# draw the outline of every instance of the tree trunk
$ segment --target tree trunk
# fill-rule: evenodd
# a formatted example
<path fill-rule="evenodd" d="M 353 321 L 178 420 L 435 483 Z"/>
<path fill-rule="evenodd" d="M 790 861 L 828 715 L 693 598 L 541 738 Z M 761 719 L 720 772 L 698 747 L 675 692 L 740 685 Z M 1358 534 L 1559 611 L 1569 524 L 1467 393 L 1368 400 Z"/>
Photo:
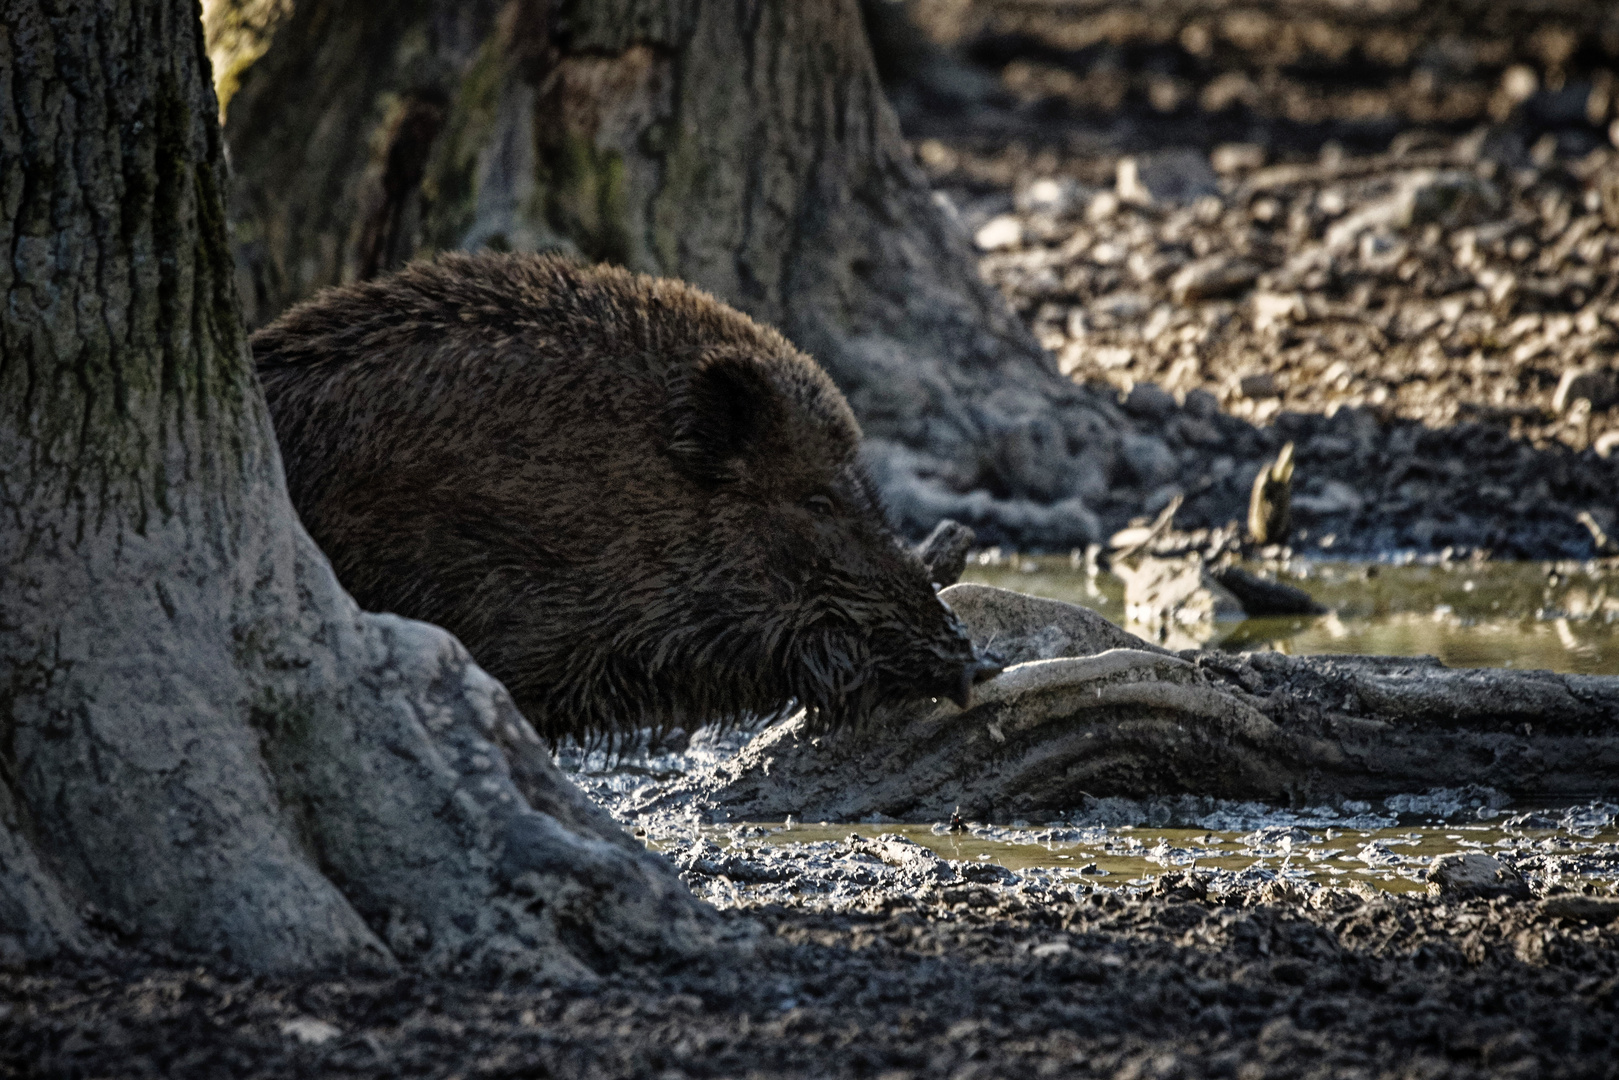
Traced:
<path fill-rule="evenodd" d="M 263 399 L 252 374 L 224 226 L 224 153 L 194 0 L 108 5 L 12 0 L 0 9 L 0 232 L 0 291 L 6 299 L 0 353 L 0 956 L 35 957 L 117 941 L 268 970 L 416 962 L 436 969 L 524 970 L 579 975 L 617 963 L 700 947 L 709 918 L 672 875 L 560 777 L 501 688 L 437 627 L 358 611 L 293 516 Z"/>
<path fill-rule="evenodd" d="M 260 324 L 320 287 L 372 276 L 439 248 L 560 249 L 690 281 L 782 330 L 823 364 L 850 399 L 868 435 L 874 471 L 904 527 L 919 536 L 945 515 L 973 523 L 984 539 L 1061 546 L 1094 540 L 1099 526 L 1083 500 L 1107 491 L 1123 421 L 1115 405 L 1064 380 L 996 293 L 979 279 L 965 236 L 947 209 L 935 202 L 905 145 L 878 82 L 856 0 L 761 0 L 748 4 L 646 0 L 423 0 L 381 19 L 360 0 L 301 0 L 231 100 L 227 130 L 238 180 L 232 214 L 250 325 Z"/>

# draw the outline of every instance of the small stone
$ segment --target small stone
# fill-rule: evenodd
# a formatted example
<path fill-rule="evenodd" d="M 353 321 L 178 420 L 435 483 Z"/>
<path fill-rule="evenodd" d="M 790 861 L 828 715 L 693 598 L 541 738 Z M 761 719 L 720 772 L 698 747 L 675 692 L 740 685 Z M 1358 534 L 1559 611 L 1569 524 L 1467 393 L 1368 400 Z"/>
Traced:
<path fill-rule="evenodd" d="M 1454 899 L 1504 897 L 1525 898 L 1530 894 L 1527 885 L 1516 871 L 1489 855 L 1478 853 L 1453 853 L 1437 857 L 1429 873 L 1427 891 L 1431 896 Z"/>
<path fill-rule="evenodd" d="M 1214 394 L 1201 388 L 1188 391 L 1185 396 L 1184 409 L 1189 416 L 1199 421 L 1211 421 L 1219 412 L 1218 398 Z"/>
<path fill-rule="evenodd" d="M 1362 509 L 1365 500 L 1355 488 L 1343 481 L 1329 480 L 1324 483 L 1319 492 L 1313 495 L 1293 495 L 1292 508 L 1306 513 L 1323 516 L 1344 513 L 1356 513 Z"/>
<path fill-rule="evenodd" d="M 1471 171 L 1448 170 L 1436 173 L 1419 173 L 1403 187 L 1398 196 L 1400 207 L 1398 223 L 1407 227 L 1436 222 L 1449 229 L 1479 223 L 1496 215 L 1501 210 L 1502 196 L 1494 186 Z"/>
<path fill-rule="evenodd" d="M 1487 293 L 1493 305 L 1503 310 L 1509 310 L 1519 289 L 1518 277 L 1511 272 L 1497 274 L 1493 271 L 1486 271 L 1478 275 L 1479 283 L 1486 285 Z"/>
<path fill-rule="evenodd" d="M 1263 883 L 1258 891 L 1261 902 L 1269 904 L 1295 906 L 1302 904 L 1306 899 L 1306 893 L 1296 884 L 1283 878 Z"/>
<path fill-rule="evenodd" d="M 330 1023 L 317 1019 L 305 1017 L 300 1017 L 284 1022 L 280 1028 L 281 1033 L 294 1039 L 304 1045 L 317 1046 L 325 1044 L 341 1034 L 340 1029 Z"/>
<path fill-rule="evenodd" d="M 1502 824 L 1503 828 L 1509 830 L 1540 830 L 1551 831 L 1559 828 L 1559 821 L 1555 818 L 1537 813 L 1524 813 L 1508 817 Z"/>
<path fill-rule="evenodd" d="M 1119 291 L 1106 294 L 1092 302 L 1090 309 L 1093 313 L 1121 320 L 1135 319 L 1145 313 L 1151 305 L 1151 299 L 1140 292 L 1128 291 Z"/>
<path fill-rule="evenodd" d="M 1500 90 L 1506 99 L 1513 103 L 1523 102 L 1534 95 L 1539 90 L 1539 77 L 1533 68 L 1523 64 L 1517 64 L 1508 68 L 1503 72 L 1500 83 Z"/>
<path fill-rule="evenodd" d="M 1206 875 L 1191 871 L 1178 871 L 1172 870 L 1158 876 L 1147 890 L 1147 894 L 1156 897 L 1173 900 L 1203 902 L 1208 899 L 1208 881 Z"/>
<path fill-rule="evenodd" d="M 1143 487 L 1155 488 L 1173 478 L 1178 471 L 1178 460 L 1163 441 L 1153 436 L 1134 434 L 1125 436 L 1120 445 L 1121 454 L 1128 469 Z"/>
<path fill-rule="evenodd" d="M 1262 145 L 1254 143 L 1226 143 L 1215 147 L 1210 156 L 1210 164 L 1215 172 L 1223 175 L 1258 169 L 1264 165 L 1266 158 L 1266 151 Z"/>
<path fill-rule="evenodd" d="M 1303 320 L 1307 314 L 1302 294 L 1296 293 L 1255 292 L 1250 301 L 1254 329 L 1261 332 Z"/>
<path fill-rule="evenodd" d="M 1188 264 L 1174 274 L 1169 283 L 1172 298 L 1179 304 L 1233 295 L 1251 287 L 1259 276 L 1260 268 L 1252 262 L 1227 256 L 1214 256 Z"/>
<path fill-rule="evenodd" d="M 1208 420 L 1191 415 L 1180 417 L 1178 424 L 1179 435 L 1183 442 L 1193 446 L 1216 447 L 1223 445 L 1226 440 L 1219 428 Z M 1192 403 L 1192 394 L 1187 394 L 1188 414 Z M 1207 393 L 1201 390 L 1192 393 Z"/>
<path fill-rule="evenodd" d="M 1280 397 L 1281 392 L 1274 375 L 1268 372 L 1259 372 L 1241 377 L 1238 384 L 1241 395 L 1249 399 L 1262 399 Z"/>
<path fill-rule="evenodd" d="M 1220 194 L 1218 179 L 1207 158 L 1193 149 L 1179 149 L 1135 157 L 1121 157 L 1116 169 L 1115 191 L 1120 201 L 1140 205 L 1164 202 L 1171 203 L 1190 203 L 1201 197 Z"/>
<path fill-rule="evenodd" d="M 1177 403 L 1172 395 L 1153 382 L 1136 383 L 1125 397 L 1122 403 L 1125 410 L 1135 416 L 1156 420 L 1163 420 L 1173 415 L 1177 409 Z"/>
<path fill-rule="evenodd" d="M 1073 213 L 1083 201 L 1084 191 L 1074 179 L 1065 178 L 1045 178 L 1033 181 L 1018 193 L 1015 204 L 1019 211 L 1024 213 L 1047 214 L 1057 218 Z"/>
<path fill-rule="evenodd" d="M 992 219 L 981 227 L 974 236 L 975 243 L 980 250 L 987 251 L 1003 250 L 1018 247 L 1023 241 L 1023 227 L 1017 217 L 1009 214 L 1003 214 Z"/>
<path fill-rule="evenodd" d="M 1619 402 L 1619 383 L 1613 372 L 1603 369 L 1570 369 L 1565 371 L 1553 396 L 1552 409 L 1560 414 L 1566 413 L 1577 400 L 1587 400 L 1594 411 L 1602 411 Z"/>
<path fill-rule="evenodd" d="M 1092 198 L 1087 207 L 1086 214 L 1087 220 L 1093 223 L 1101 222 L 1112 218 L 1120 208 L 1120 201 L 1117 195 L 1112 192 L 1101 192 Z"/>

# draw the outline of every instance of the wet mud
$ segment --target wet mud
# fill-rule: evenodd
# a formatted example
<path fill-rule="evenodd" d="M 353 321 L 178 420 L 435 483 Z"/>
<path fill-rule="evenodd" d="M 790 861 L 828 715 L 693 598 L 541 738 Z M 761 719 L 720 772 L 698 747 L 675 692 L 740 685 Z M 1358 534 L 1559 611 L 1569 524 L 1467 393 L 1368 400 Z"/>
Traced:
<path fill-rule="evenodd" d="M 843 861 L 867 864 L 866 902 L 843 907 L 737 899 L 725 916 L 752 929 L 744 946 L 675 971 L 605 973 L 591 986 L 497 986 L 409 978 L 346 977 L 290 982 L 130 964 L 0 974 L 0 1069 L 9 1075 L 157 1077 L 417 1076 L 1018 1077 L 1613 1076 L 1619 1044 L 1619 901 L 1565 894 L 1545 898 L 1452 900 L 1330 888 L 1307 897 L 1276 884 L 1209 895 L 1192 872 L 1166 873 L 1144 890 L 1016 888 L 989 871 L 908 891 L 879 888 L 874 876 L 885 863 L 870 840 L 848 846 Z"/>
<path fill-rule="evenodd" d="M 1057 820 L 1000 825 L 785 822 L 716 826 L 678 808 L 633 817 L 643 795 L 735 757 L 754 733 L 705 729 L 692 739 L 666 732 L 621 756 L 565 747 L 560 763 L 639 838 L 669 856 L 695 893 L 716 905 L 735 931 L 729 944 L 682 966 L 631 969 L 599 956 L 596 977 L 570 984 L 498 983 L 347 973 L 292 981 L 156 963 L 131 949 L 96 962 L 0 970 L 0 1074 L 57 1077 L 369 1076 L 566 1077 L 1019 1077 L 1614 1076 L 1619 1044 L 1619 804 L 1526 807 L 1479 787 L 1296 810 L 1201 798 L 1087 799 Z M 1490 860 L 1486 877 L 1445 877 L 1441 865 L 1459 857 Z"/>

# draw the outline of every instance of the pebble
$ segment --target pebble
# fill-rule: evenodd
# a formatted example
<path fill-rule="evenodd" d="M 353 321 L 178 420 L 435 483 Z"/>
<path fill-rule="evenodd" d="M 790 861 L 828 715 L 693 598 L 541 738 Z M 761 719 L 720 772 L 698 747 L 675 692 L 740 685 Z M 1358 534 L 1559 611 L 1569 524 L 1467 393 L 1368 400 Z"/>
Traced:
<path fill-rule="evenodd" d="M 322 1045 L 338 1037 L 341 1033 L 339 1028 L 323 1020 L 305 1017 L 299 1017 L 283 1022 L 280 1027 L 281 1033 L 305 1045 L 314 1046 Z"/>
<path fill-rule="evenodd" d="M 1260 267 L 1248 261 L 1228 256 L 1216 256 L 1190 264 L 1179 271 L 1170 279 L 1170 296 L 1179 304 L 1228 296 L 1242 292 L 1256 281 L 1261 271 Z"/>
<path fill-rule="evenodd" d="M 1132 387 L 1122 402 L 1126 411 L 1138 416 L 1158 420 L 1166 420 L 1180 408 L 1172 395 L 1154 383 L 1140 383 Z"/>
<path fill-rule="evenodd" d="M 1585 400 L 1593 410 L 1605 410 L 1619 402 L 1619 382 L 1612 371 L 1604 369 L 1569 369 L 1563 373 L 1551 402 L 1552 410 L 1560 414 L 1567 413 L 1577 401 Z"/>
<path fill-rule="evenodd" d="M 1241 376 L 1239 380 L 1239 388 L 1242 396 L 1249 399 L 1262 399 L 1280 397 L 1281 389 L 1274 375 L 1269 372 L 1260 372 Z"/>
<path fill-rule="evenodd" d="M 1023 226 L 1017 217 L 1010 215 L 1003 215 L 994 218 L 977 230 L 974 236 L 975 244 L 983 251 L 998 251 L 1019 246 L 1023 237 Z"/>

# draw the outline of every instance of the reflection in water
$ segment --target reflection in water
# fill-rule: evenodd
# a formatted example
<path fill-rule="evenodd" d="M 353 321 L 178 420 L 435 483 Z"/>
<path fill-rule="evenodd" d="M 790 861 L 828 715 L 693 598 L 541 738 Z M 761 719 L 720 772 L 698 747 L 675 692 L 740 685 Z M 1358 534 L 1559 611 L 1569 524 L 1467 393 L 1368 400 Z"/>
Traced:
<path fill-rule="evenodd" d="M 1590 674 L 1619 674 L 1619 569 L 1603 563 L 1552 563 L 1456 562 L 1397 565 L 1293 560 L 1285 564 L 1247 563 L 1247 569 L 1304 588 L 1332 612 L 1324 617 L 1265 619 L 1202 625 L 1197 639 L 1166 641 L 1173 647 L 1207 646 L 1240 651 L 1271 649 L 1292 654 L 1433 655 L 1453 667 L 1504 667 Z M 1118 623 L 1124 611 L 1122 580 L 1105 572 L 1089 578 L 1082 567 L 1065 556 L 1000 556 L 991 551 L 971 561 L 963 579 L 1088 606 Z"/>
<path fill-rule="evenodd" d="M 1619 879 L 1619 828 L 1615 828 L 1611 806 L 1603 806 L 1598 827 L 1565 829 L 1556 816 L 1522 815 L 1529 826 L 1431 821 L 1369 828 L 1285 825 L 1233 831 L 1166 827 L 1051 826 L 1017 829 L 975 825 L 970 831 L 950 832 L 936 825 L 763 824 L 709 827 L 703 831 L 723 846 L 739 843 L 835 845 L 853 835 L 870 838 L 895 833 L 953 861 L 992 863 L 1019 873 L 1034 872 L 1079 884 L 1141 888 L 1166 871 L 1194 869 L 1264 875 L 1305 885 L 1366 886 L 1389 892 L 1424 891 L 1433 859 L 1449 853 L 1483 852 L 1516 867 L 1532 884 L 1611 893 Z"/>

